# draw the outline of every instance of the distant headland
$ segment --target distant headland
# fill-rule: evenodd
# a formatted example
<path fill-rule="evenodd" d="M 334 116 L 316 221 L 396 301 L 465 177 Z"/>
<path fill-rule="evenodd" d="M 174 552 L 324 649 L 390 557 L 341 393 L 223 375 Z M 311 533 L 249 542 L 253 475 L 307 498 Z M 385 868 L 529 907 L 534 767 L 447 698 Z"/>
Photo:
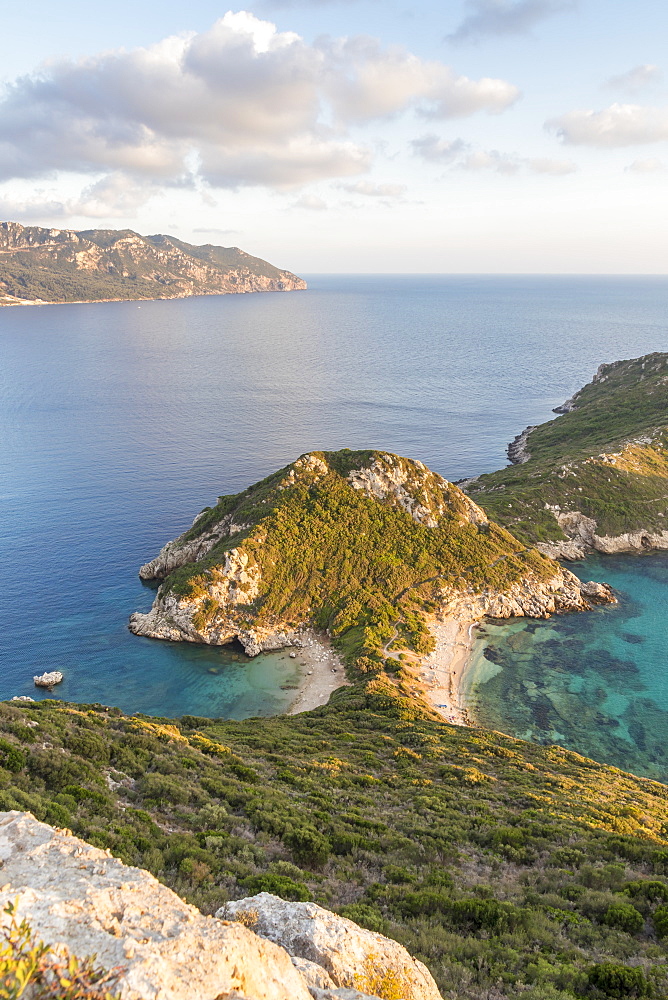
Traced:
<path fill-rule="evenodd" d="M 302 279 L 236 247 L 194 246 L 168 235 L 143 236 L 131 230 L 85 230 L 49 229 L 2 221 L 0 225 L 0 305 L 30 305 L 54 303 L 183 298 L 198 295 L 301 290 L 307 287 Z"/>

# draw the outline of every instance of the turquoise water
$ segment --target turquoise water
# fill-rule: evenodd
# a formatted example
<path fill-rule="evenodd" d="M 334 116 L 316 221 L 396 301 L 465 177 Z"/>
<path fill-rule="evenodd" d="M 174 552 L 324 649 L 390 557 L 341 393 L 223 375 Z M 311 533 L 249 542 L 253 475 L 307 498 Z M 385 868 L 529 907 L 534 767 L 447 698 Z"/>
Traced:
<path fill-rule="evenodd" d="M 479 630 L 471 668 L 466 680 L 465 702 L 475 718 L 481 725 L 543 744 L 556 743 L 590 757 L 664 781 L 668 779 L 668 553 L 653 553 L 641 556 L 593 556 L 580 563 L 568 564 L 581 578 L 609 582 L 615 589 L 618 605 L 601 607 L 590 613 L 557 616 L 545 621 L 516 620 L 503 625 L 486 625 Z"/>
<path fill-rule="evenodd" d="M 198 298 L 166 301 L 0 309 L 0 599 L 0 698 L 34 693 L 32 674 L 61 668 L 66 678 L 56 695 L 75 701 L 97 701 L 151 714 L 242 717 L 277 712 L 293 697 L 297 666 L 281 653 L 249 662 L 232 651 L 138 639 L 126 630 L 129 613 L 148 609 L 155 593 L 138 580 L 137 568 L 191 523 L 194 514 L 222 493 L 235 493 L 311 449 L 380 447 L 421 460 L 451 480 L 493 469 L 505 464 L 505 445 L 522 427 L 551 417 L 551 409 L 589 379 L 600 363 L 668 348 L 668 278 L 450 277 L 414 276 L 314 276 L 307 292 Z"/>

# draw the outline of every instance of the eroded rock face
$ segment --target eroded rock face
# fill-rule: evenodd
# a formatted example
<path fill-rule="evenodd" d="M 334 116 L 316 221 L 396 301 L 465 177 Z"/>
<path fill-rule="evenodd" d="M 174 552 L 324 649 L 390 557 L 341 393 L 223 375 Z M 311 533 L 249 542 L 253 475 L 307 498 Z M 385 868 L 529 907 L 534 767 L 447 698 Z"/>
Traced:
<path fill-rule="evenodd" d="M 563 512 L 556 508 L 550 508 L 562 531 L 567 536 L 565 540 L 538 543 L 536 547 L 551 558 L 573 560 L 583 559 L 592 551 L 597 551 L 607 554 L 624 553 L 637 554 L 654 549 L 668 550 L 668 531 L 654 532 L 641 529 L 616 536 L 598 535 L 596 531 L 597 522 L 578 511 Z"/>
<path fill-rule="evenodd" d="M 372 498 L 383 501 L 390 501 L 405 510 L 415 522 L 434 529 L 452 501 L 453 485 L 430 470 L 420 461 L 412 461 L 409 466 L 392 455 L 384 454 L 372 462 L 370 466 L 352 470 L 347 477 L 354 489 L 362 491 Z M 485 524 L 488 520 L 484 511 L 468 497 L 457 490 L 457 501 L 464 506 L 463 518 L 473 524 Z"/>
<path fill-rule="evenodd" d="M 441 995 L 428 969 L 422 963 L 411 957 L 403 946 L 379 934 L 362 928 L 351 921 L 330 912 L 313 903 L 288 902 L 266 892 L 227 904 L 216 913 L 218 917 L 233 919 L 244 913 L 252 920 L 255 933 L 283 947 L 294 957 L 321 966 L 339 991 L 332 996 L 347 997 L 345 990 L 379 989 L 382 984 L 400 989 L 403 1000 L 441 1000 Z M 326 999 L 327 989 L 316 996 Z"/>
<path fill-rule="evenodd" d="M 529 578 L 509 586 L 504 592 L 486 591 L 480 594 L 455 592 L 443 594 L 444 603 L 440 613 L 440 617 L 464 620 L 476 620 L 485 616 L 493 618 L 527 617 L 547 618 L 556 613 L 591 610 L 592 604 L 617 603 L 612 589 L 606 584 L 584 583 L 568 570 L 559 568 L 552 578 L 546 581 Z"/>
<path fill-rule="evenodd" d="M 36 936 L 51 946 L 62 944 L 81 959 L 95 953 L 97 965 L 107 969 L 123 967 L 119 991 L 123 1000 L 209 1000 L 230 995 L 262 1000 L 312 1000 L 305 981 L 285 950 L 241 925 L 203 916 L 146 872 L 126 865 L 73 836 L 36 821 L 29 813 L 0 813 L 0 858 L 2 865 L 0 908 L 17 901 L 19 919 L 26 918 Z"/>

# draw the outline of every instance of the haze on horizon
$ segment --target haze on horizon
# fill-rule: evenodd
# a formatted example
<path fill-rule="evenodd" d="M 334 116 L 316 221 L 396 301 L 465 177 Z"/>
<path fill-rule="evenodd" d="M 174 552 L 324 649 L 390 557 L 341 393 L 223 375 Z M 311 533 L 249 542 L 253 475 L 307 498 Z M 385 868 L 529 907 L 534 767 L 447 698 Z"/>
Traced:
<path fill-rule="evenodd" d="M 13 2 L 6 11 L 0 105 L 0 219 L 65 228 L 131 228 L 143 233 L 167 232 L 189 242 L 235 245 L 296 272 L 667 273 L 665 209 L 668 174 L 668 70 L 665 59 L 668 10 L 646 0 L 629 5 L 592 0 L 417 0 L 410 7 L 401 0 L 259 0 L 228 12 L 207 0 L 190 5 L 122 0 L 93 14 L 83 0 Z"/>

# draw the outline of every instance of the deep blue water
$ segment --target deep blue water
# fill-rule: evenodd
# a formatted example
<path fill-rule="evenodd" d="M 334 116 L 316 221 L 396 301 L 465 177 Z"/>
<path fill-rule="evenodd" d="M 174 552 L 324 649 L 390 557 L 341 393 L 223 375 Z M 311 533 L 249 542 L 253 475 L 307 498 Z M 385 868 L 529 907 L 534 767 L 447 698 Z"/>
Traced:
<path fill-rule="evenodd" d="M 0 566 L 3 614 L 0 632 L 0 697 L 34 693 L 32 673 L 60 667 L 67 674 L 58 697 L 115 704 L 126 710 L 168 715 L 188 713 L 237 717 L 278 711 L 290 700 L 296 665 L 282 654 L 247 662 L 227 651 L 137 639 L 125 629 L 129 612 L 149 608 L 154 593 L 137 580 L 137 567 L 189 524 L 195 513 L 221 493 L 235 492 L 311 449 L 381 447 L 419 459 L 452 480 L 502 466 L 506 443 L 527 424 L 538 422 L 592 375 L 599 363 L 668 348 L 668 278 L 315 276 L 303 293 L 213 297 L 170 301 L 0 309 L 0 426 L 2 434 Z"/>

